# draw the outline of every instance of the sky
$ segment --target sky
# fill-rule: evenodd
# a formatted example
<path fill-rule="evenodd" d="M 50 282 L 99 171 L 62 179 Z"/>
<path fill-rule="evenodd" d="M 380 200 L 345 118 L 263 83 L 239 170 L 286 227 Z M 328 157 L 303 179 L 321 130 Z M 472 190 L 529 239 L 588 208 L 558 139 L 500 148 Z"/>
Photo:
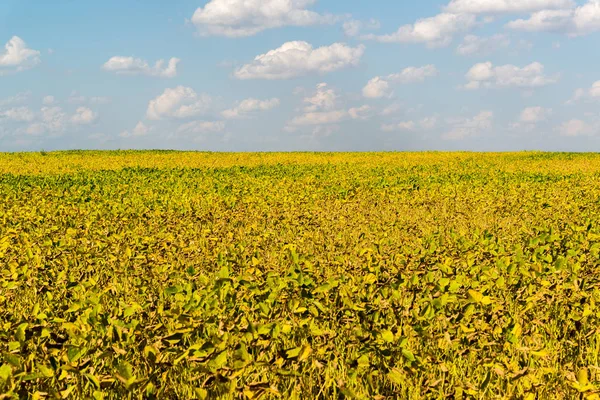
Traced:
<path fill-rule="evenodd" d="M 1 0 L 0 5 L 0 152 L 81 149 L 166 149 L 220 151 L 405 151 L 438 150 L 500 151 L 540 150 L 549 151 L 600 151 L 600 0 L 377 0 L 117 0 L 91 1 L 61 0 Z"/>

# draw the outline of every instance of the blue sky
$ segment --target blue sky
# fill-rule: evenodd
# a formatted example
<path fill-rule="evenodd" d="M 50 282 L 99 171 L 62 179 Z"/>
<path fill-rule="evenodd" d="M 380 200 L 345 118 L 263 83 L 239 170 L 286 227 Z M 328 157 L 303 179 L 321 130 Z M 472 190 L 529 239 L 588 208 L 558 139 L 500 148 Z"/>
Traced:
<path fill-rule="evenodd" d="M 102 2 L 65 0 L 5 0 L 0 3 L 0 151 L 149 148 L 236 151 L 492 150 L 527 150 L 600 151 L 600 0 L 501 0 L 379 1 L 285 0 L 106 0 Z"/>

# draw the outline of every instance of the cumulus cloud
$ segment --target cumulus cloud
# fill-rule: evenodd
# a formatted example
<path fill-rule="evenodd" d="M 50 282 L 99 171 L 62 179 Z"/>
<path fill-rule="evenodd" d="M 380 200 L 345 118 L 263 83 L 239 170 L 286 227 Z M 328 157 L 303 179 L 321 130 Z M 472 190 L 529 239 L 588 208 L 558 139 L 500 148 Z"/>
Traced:
<path fill-rule="evenodd" d="M 372 107 L 368 105 L 363 105 L 359 107 L 349 108 L 348 113 L 351 119 L 360 120 L 365 120 L 369 119 L 372 115 Z"/>
<path fill-rule="evenodd" d="M 293 41 L 284 44 L 276 49 L 255 57 L 254 61 L 242 66 L 233 73 L 237 79 L 266 79 L 271 80 L 288 79 L 313 73 L 323 74 L 358 65 L 364 53 L 364 46 L 350 47 L 342 43 L 338 43 L 314 49 L 311 44 L 301 41 Z"/>
<path fill-rule="evenodd" d="M 325 83 L 321 83 L 316 86 L 316 90 L 314 94 L 303 99 L 304 106 L 302 109 L 302 114 L 295 117 L 288 123 L 287 130 L 293 130 L 298 127 L 307 126 L 323 126 L 337 124 L 346 120 L 368 120 L 372 115 L 372 109 L 369 105 L 364 105 L 347 109 L 338 103 L 339 95 Z"/>
<path fill-rule="evenodd" d="M 85 125 L 93 123 L 97 118 L 98 114 L 89 108 L 85 107 L 78 107 L 74 115 L 70 119 L 73 124 L 78 125 Z"/>
<path fill-rule="evenodd" d="M 329 88 L 326 83 L 319 83 L 316 88 L 316 92 L 311 96 L 306 97 L 302 100 L 305 104 L 304 111 L 308 112 L 312 112 L 320 110 L 330 110 L 335 108 L 338 96 L 333 88 Z"/>
<path fill-rule="evenodd" d="M 528 107 L 522 110 L 518 121 L 510 126 L 512 130 L 523 132 L 528 132 L 533 131 L 536 127 L 538 123 L 545 121 L 549 118 L 552 113 L 552 109 L 537 106 L 535 107 Z"/>
<path fill-rule="evenodd" d="M 466 89 L 493 88 L 504 88 L 509 87 L 528 88 L 532 88 L 544 86 L 558 82 L 558 76 L 551 77 L 544 74 L 544 67 L 541 63 L 535 62 L 522 68 L 512 65 L 507 65 L 494 67 L 491 61 L 474 65 L 466 75 L 468 82 L 465 86 Z"/>
<path fill-rule="evenodd" d="M 216 35 L 230 37 L 240 37 L 251 36 L 268 29 L 290 26 L 308 26 L 322 24 L 330 24 L 336 22 L 338 18 L 331 15 L 322 15 L 306 8 L 317 2 L 314 0 L 211 0 L 203 7 L 197 9 L 192 18 L 192 22 L 202 35 Z"/>
<path fill-rule="evenodd" d="M 46 106 L 42 107 L 40 115 L 35 122 L 28 126 L 25 133 L 32 135 L 39 135 L 47 133 L 54 134 L 61 134 L 67 127 L 69 120 L 68 116 L 61 107 L 56 106 L 52 107 Z"/>
<path fill-rule="evenodd" d="M 538 107 L 531 107 L 525 108 L 522 112 L 520 116 L 520 122 L 525 123 L 537 123 L 543 121 L 547 119 L 549 115 L 551 115 L 552 111 L 553 110 L 549 109 L 537 106 Z"/>
<path fill-rule="evenodd" d="M 280 102 L 279 98 L 274 98 L 266 100 L 261 100 L 253 98 L 249 98 L 242 101 L 237 105 L 234 108 L 223 111 L 221 114 L 224 118 L 231 119 L 244 118 L 252 115 L 259 111 L 266 111 L 270 110 L 279 106 Z"/>
<path fill-rule="evenodd" d="M 25 92 L 21 92 L 16 94 L 16 95 L 9 97 L 8 98 L 0 99 L 0 107 L 5 106 L 16 104 L 20 104 L 23 103 L 29 99 L 31 95 L 31 91 L 27 91 Z"/>
<path fill-rule="evenodd" d="M 554 9 L 567 8 L 571 7 L 575 4 L 573 0 L 452 0 L 446 8 L 446 12 L 457 13 L 480 14 L 499 14 L 510 13 L 515 14 L 531 12 L 547 9 Z"/>
<path fill-rule="evenodd" d="M 178 86 L 175 88 L 168 88 L 160 95 L 149 102 L 147 113 L 147 117 L 152 120 L 159 120 L 165 118 L 186 118 L 196 116 L 206 112 L 212 104 L 212 98 L 205 94 L 198 95 L 194 90 L 188 87 Z"/>
<path fill-rule="evenodd" d="M 457 49 L 457 54 L 464 56 L 489 54 L 501 48 L 507 48 L 510 44 L 510 40 L 507 35 L 502 34 L 498 34 L 490 37 L 481 37 L 474 35 L 467 35 Z"/>
<path fill-rule="evenodd" d="M 0 76 L 7 73 L 18 72 L 31 68 L 40 63 L 40 53 L 39 51 L 28 48 L 27 44 L 19 36 L 14 36 L 4 45 L 4 52 L 0 52 Z"/>
<path fill-rule="evenodd" d="M 438 71 L 434 65 L 428 65 L 421 67 L 410 67 L 406 68 L 399 73 L 389 75 L 386 79 L 392 83 L 405 84 L 419 82 L 423 82 L 426 78 L 430 77 L 437 76 Z"/>
<path fill-rule="evenodd" d="M 507 27 L 514 30 L 533 32 L 538 32 L 542 31 L 551 32 L 562 33 L 572 37 L 585 35 L 595 32 L 600 31 L 600 0 L 589 0 L 587 3 L 578 7 L 555 10 L 546 9 L 534 13 L 527 19 L 519 19 L 508 23 Z"/>
<path fill-rule="evenodd" d="M 449 131 L 442 135 L 442 138 L 446 140 L 462 140 L 470 137 L 474 137 L 478 136 L 482 133 L 492 129 L 494 114 L 492 111 L 483 111 L 471 118 L 463 118 L 450 119 L 448 122 L 451 127 Z"/>
<path fill-rule="evenodd" d="M 413 121 L 402 121 L 402 122 L 391 124 L 384 124 L 381 126 L 381 130 L 385 132 L 402 131 L 413 131 L 417 128 L 417 124 Z"/>
<path fill-rule="evenodd" d="M 137 75 L 141 74 L 149 76 L 172 78 L 177 75 L 177 66 L 180 61 L 178 58 L 171 58 L 169 61 L 167 66 L 165 68 L 165 60 L 162 59 L 157 61 L 154 66 L 150 66 L 148 62 L 139 58 L 118 56 L 116 56 L 109 59 L 102 67 L 106 71 L 114 72 L 118 74 Z"/>
<path fill-rule="evenodd" d="M 4 119 L 15 122 L 29 122 L 33 120 L 35 116 L 33 112 L 27 107 L 16 107 L 4 111 L 0 110 L 0 120 Z"/>
<path fill-rule="evenodd" d="M 381 130 L 385 132 L 402 131 L 430 130 L 436 127 L 438 118 L 434 116 L 424 118 L 419 121 L 415 121 L 411 120 L 407 121 L 402 121 L 397 123 L 389 124 L 381 124 Z"/>
<path fill-rule="evenodd" d="M 55 97 L 50 95 L 43 97 L 42 103 L 45 105 L 51 105 L 55 103 Z"/>
<path fill-rule="evenodd" d="M 469 14 L 463 14 L 444 13 L 428 18 L 420 19 L 413 24 L 401 26 L 395 33 L 384 35 L 369 34 L 360 37 L 365 40 L 374 40 L 385 43 L 425 43 L 431 47 L 438 47 L 450 44 L 455 34 L 468 31 L 476 24 L 476 16 Z"/>
<path fill-rule="evenodd" d="M 68 99 L 68 103 L 73 104 L 89 103 L 90 104 L 105 104 L 110 102 L 110 98 L 101 96 L 97 96 L 87 97 L 80 94 L 76 91 L 72 91 Z"/>
<path fill-rule="evenodd" d="M 180 134 L 201 134 L 213 132 L 222 132 L 225 128 L 225 123 L 221 121 L 191 121 L 180 126 L 177 131 Z"/>
<path fill-rule="evenodd" d="M 376 78 L 372 78 L 362 90 L 363 96 L 367 98 L 379 98 L 391 95 L 390 94 L 390 85 L 388 81 L 383 78 L 379 77 L 374 77 Z"/>
<path fill-rule="evenodd" d="M 127 130 L 122 132 L 120 136 L 124 138 L 129 138 L 145 136 L 146 135 L 150 132 L 151 128 L 149 127 L 141 121 L 139 121 L 136 125 L 131 131 Z"/>
<path fill-rule="evenodd" d="M 375 30 L 380 28 L 380 22 L 374 19 L 372 19 L 367 22 L 356 20 L 350 20 L 343 23 L 344 34 L 349 37 L 353 37 L 357 36 L 364 30 Z"/>
<path fill-rule="evenodd" d="M 403 105 L 398 103 L 392 103 L 384 108 L 380 113 L 381 116 L 388 116 L 392 115 L 397 114 L 404 109 Z"/>
<path fill-rule="evenodd" d="M 66 113 L 61 106 L 52 105 L 47 100 L 38 112 L 33 111 L 28 107 L 23 106 L 6 109 L 0 109 L 0 122 L 11 122 L 18 125 L 12 129 L 12 134 L 41 135 L 60 136 L 70 128 L 91 124 L 97 119 L 98 115 L 96 112 L 86 107 L 80 107 L 75 110 L 73 114 Z"/>
<path fill-rule="evenodd" d="M 589 91 L 589 94 L 590 96 L 595 98 L 600 97 L 600 81 L 596 81 L 592 86 Z"/>
<path fill-rule="evenodd" d="M 379 98 L 389 96 L 391 95 L 390 90 L 391 84 L 406 84 L 419 82 L 423 82 L 429 77 L 437 76 L 438 71 L 434 65 L 428 65 L 421 67 L 409 67 L 398 73 L 389 75 L 385 77 L 376 77 L 370 80 L 364 88 L 362 92 L 364 97 L 371 98 Z"/>
<path fill-rule="evenodd" d="M 598 129 L 584 121 L 579 119 L 573 119 L 564 123 L 558 127 L 558 131 L 561 136 L 571 137 L 584 136 L 590 136 L 594 135 L 598 133 Z"/>
<path fill-rule="evenodd" d="M 427 117 L 419 121 L 420 128 L 428 130 L 436 127 L 438 118 L 435 116 L 430 116 L 432 117 Z"/>
<path fill-rule="evenodd" d="M 340 130 L 340 126 L 338 125 L 328 125 L 324 126 L 318 126 L 314 127 L 311 133 L 310 138 L 313 139 L 321 137 L 328 137 L 334 133 Z"/>
<path fill-rule="evenodd" d="M 348 116 L 348 112 L 345 110 L 334 110 L 330 111 L 308 112 L 296 117 L 292 119 L 291 124 L 296 126 L 311 125 L 320 125 L 327 124 L 338 123 L 343 120 Z"/>

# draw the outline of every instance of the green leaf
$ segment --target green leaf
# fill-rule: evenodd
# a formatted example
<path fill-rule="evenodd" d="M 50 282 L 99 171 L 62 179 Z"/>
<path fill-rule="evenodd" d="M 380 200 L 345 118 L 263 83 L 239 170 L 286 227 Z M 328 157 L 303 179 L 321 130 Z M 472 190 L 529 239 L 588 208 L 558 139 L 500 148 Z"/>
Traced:
<path fill-rule="evenodd" d="M 204 400 L 208 399 L 208 391 L 202 388 L 195 388 L 194 391 L 196 395 L 200 400 Z"/>
<path fill-rule="evenodd" d="M 211 360 L 209 364 L 212 368 L 216 369 L 220 369 L 224 367 L 227 363 L 228 358 L 227 355 L 227 351 L 222 351 L 222 352 L 218 354 L 215 358 Z"/>
<path fill-rule="evenodd" d="M 26 339 L 26 330 L 29 324 L 27 323 L 21 323 L 17 328 L 16 333 L 16 337 L 20 342 L 24 342 Z"/>
<path fill-rule="evenodd" d="M 40 364 L 36 366 L 38 370 L 44 377 L 49 378 L 54 376 L 54 370 L 50 367 L 46 366 L 42 364 Z"/>
<path fill-rule="evenodd" d="M 286 357 L 287 359 L 291 359 L 295 358 L 299 356 L 303 348 L 304 347 L 297 347 L 286 351 Z"/>
<path fill-rule="evenodd" d="M 380 332 L 381 339 L 382 338 L 385 342 L 392 343 L 393 343 L 395 339 L 394 334 L 389 330 L 384 330 Z"/>
<path fill-rule="evenodd" d="M 406 349 L 402 349 L 402 354 L 405 359 L 411 362 L 415 362 L 416 360 L 416 359 L 413 353 L 410 351 Z"/>
<path fill-rule="evenodd" d="M 6 364 L 5 364 L 0 367 L 0 380 L 4 381 L 4 382 L 8 380 L 12 374 L 12 370 L 10 366 Z"/>
<path fill-rule="evenodd" d="M 66 389 L 62 391 L 60 391 L 60 395 L 62 399 L 67 399 L 76 388 L 76 386 L 72 385 L 74 386 L 70 386 Z"/>
<path fill-rule="evenodd" d="M 303 361 L 307 359 L 309 359 L 308 358 L 312 352 L 312 348 L 308 345 L 306 345 L 302 347 L 302 350 L 298 356 L 298 361 Z"/>
<path fill-rule="evenodd" d="M 365 354 L 358 358 L 357 363 L 359 367 L 367 367 L 370 365 L 370 361 L 368 356 L 369 355 Z"/>
<path fill-rule="evenodd" d="M 119 364 L 117 368 L 118 374 L 118 378 L 122 378 L 124 381 L 128 381 L 135 377 L 133 373 L 133 369 L 132 365 L 125 361 L 124 361 Z"/>
<path fill-rule="evenodd" d="M 386 376 L 391 382 L 395 384 L 400 386 L 404 386 L 405 382 L 405 377 L 402 371 L 398 369 L 394 368 L 390 370 Z"/>

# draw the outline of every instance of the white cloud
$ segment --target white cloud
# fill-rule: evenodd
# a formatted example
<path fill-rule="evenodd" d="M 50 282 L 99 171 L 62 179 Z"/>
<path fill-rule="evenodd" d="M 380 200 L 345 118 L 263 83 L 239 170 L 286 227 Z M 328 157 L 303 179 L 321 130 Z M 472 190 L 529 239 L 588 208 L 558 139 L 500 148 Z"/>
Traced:
<path fill-rule="evenodd" d="M 329 46 L 325 46 L 315 49 L 311 44 L 301 41 L 295 41 L 286 43 L 276 49 L 255 57 L 254 61 L 241 67 L 234 72 L 234 76 L 238 79 L 267 79 L 271 80 L 282 79 L 288 79 L 313 73 L 323 74 L 358 65 L 364 52 L 364 46 L 350 47 L 342 43 L 335 43 Z"/>
<path fill-rule="evenodd" d="M 363 89 L 362 92 L 364 97 L 369 98 L 378 98 L 385 97 L 390 95 L 389 91 L 390 85 L 388 81 L 380 77 L 376 77 L 371 79 Z"/>
<path fill-rule="evenodd" d="M 494 67 L 491 61 L 474 65 L 466 75 L 468 82 L 465 86 L 466 89 L 493 88 L 504 88 L 509 87 L 528 88 L 532 88 L 544 86 L 558 82 L 558 76 L 551 77 L 544 75 L 544 67 L 541 63 L 535 62 L 522 68 L 512 65 L 507 65 Z"/>
<path fill-rule="evenodd" d="M 590 90 L 589 91 L 590 96 L 593 97 L 600 97 L 600 81 L 596 81 L 592 86 Z"/>
<path fill-rule="evenodd" d="M 31 91 L 25 91 L 27 92 L 22 92 L 18 93 L 15 95 L 4 99 L 0 99 L 0 107 L 5 106 L 16 104 L 20 104 L 23 103 L 29 99 L 31 95 Z"/>
<path fill-rule="evenodd" d="M 211 97 L 205 94 L 198 95 L 193 89 L 183 86 L 179 86 L 175 88 L 168 88 L 160 95 L 149 102 L 147 113 L 147 117 L 152 120 L 158 120 L 169 117 L 174 118 L 184 118 L 196 116 L 206 112 L 212 103 Z"/>
<path fill-rule="evenodd" d="M 83 125 L 88 125 L 94 122 L 98 117 L 97 113 L 86 107 L 80 107 L 71 115 L 67 114 L 61 107 L 49 104 L 49 99 L 46 99 L 45 104 L 38 112 L 33 112 L 27 107 L 15 107 L 5 110 L 0 110 L 0 123 L 3 119 L 17 123 L 24 123 L 21 127 L 13 129 L 13 134 L 24 133 L 28 135 L 36 135 L 49 134 L 52 136 L 59 136 L 64 133 L 67 129 Z"/>
<path fill-rule="evenodd" d="M 297 117 L 293 118 L 290 124 L 295 126 L 312 125 L 318 125 L 327 124 L 338 123 L 347 118 L 348 112 L 344 110 L 334 110 L 332 111 L 309 112 Z"/>
<path fill-rule="evenodd" d="M 427 130 L 435 128 L 437 124 L 438 119 L 435 115 L 431 117 L 427 117 L 421 120 L 419 123 L 422 128 Z"/>
<path fill-rule="evenodd" d="M 527 19 L 519 19 L 508 23 L 506 27 L 516 30 L 532 32 L 546 31 L 566 34 L 571 37 L 580 36 L 600 31 L 600 0 L 590 0 L 585 4 L 572 9 L 550 10 L 542 10 L 534 13 Z"/>
<path fill-rule="evenodd" d="M 202 35 L 215 35 L 231 37 L 238 37 L 251 36 L 267 29 L 277 28 L 285 26 L 308 26 L 322 24 L 332 24 L 338 19 L 330 15 L 322 15 L 306 9 L 317 0 L 211 0 L 203 7 L 198 8 L 192 17 L 192 21 Z"/>
<path fill-rule="evenodd" d="M 386 43 L 425 43 L 431 47 L 445 46 L 451 43 L 454 35 L 458 33 L 470 30 L 476 24 L 476 19 L 475 15 L 465 14 L 441 13 L 433 17 L 421 19 L 410 25 L 401 26 L 395 33 L 384 35 L 379 35 L 371 34 L 361 36 L 366 40 L 374 40 Z"/>
<path fill-rule="evenodd" d="M 42 115 L 42 121 L 45 125 L 47 129 L 52 132 L 60 131 L 64 129 L 67 121 L 67 116 L 60 107 L 42 107 L 41 111 Z"/>
<path fill-rule="evenodd" d="M 325 137 L 329 137 L 332 134 L 340 130 L 340 126 L 338 125 L 326 125 L 324 126 L 318 126 L 314 127 L 312 131 L 311 138 Z"/>
<path fill-rule="evenodd" d="M 178 58 L 171 58 L 169 61 L 167 66 L 165 68 L 165 60 L 159 59 L 152 68 L 147 61 L 139 58 L 118 56 L 116 56 L 109 59 L 102 67 L 104 70 L 121 74 L 136 75 L 140 74 L 159 77 L 172 78 L 177 75 L 177 66 L 180 61 Z"/>
<path fill-rule="evenodd" d="M 178 128 L 177 132 L 181 134 L 200 134 L 212 132 L 219 132 L 223 131 L 225 127 L 225 123 L 221 121 L 192 121 L 182 125 Z"/>
<path fill-rule="evenodd" d="M 392 95 L 389 91 L 391 83 L 396 84 L 405 84 L 421 82 L 425 81 L 429 77 L 437 76 L 438 71 L 434 65 L 428 65 L 421 67 L 409 67 L 398 73 L 389 75 L 385 77 L 376 77 L 370 80 L 364 88 L 362 92 L 364 97 L 371 98 L 379 98 Z"/>
<path fill-rule="evenodd" d="M 76 91 L 72 91 L 67 101 L 71 104 L 79 104 L 83 103 L 98 104 L 106 104 L 110 102 L 110 98 L 101 96 L 88 97 L 81 95 Z"/>
<path fill-rule="evenodd" d="M 317 85 L 317 89 L 313 96 L 303 98 L 303 101 L 306 105 L 303 111 L 309 112 L 313 112 L 319 110 L 330 110 L 334 108 L 336 104 L 338 97 L 334 89 L 328 88 L 328 85 L 325 83 L 321 83 Z"/>
<path fill-rule="evenodd" d="M 566 102 L 567 105 L 573 104 L 584 98 L 588 96 L 588 92 L 587 90 L 582 88 L 577 88 L 579 89 L 576 89 L 571 99 Z"/>
<path fill-rule="evenodd" d="M 532 12 L 547 9 L 554 9 L 567 8 L 571 7 L 575 4 L 573 0 L 452 0 L 446 8 L 446 12 L 457 13 L 480 14 L 491 14 L 514 13 L 514 14 Z"/>
<path fill-rule="evenodd" d="M 577 119 L 573 119 L 562 124 L 558 129 L 560 135 L 569 137 L 586 136 L 590 136 L 596 134 L 598 130 L 586 122 L 582 120 Z"/>
<path fill-rule="evenodd" d="M 447 122 L 452 126 L 449 131 L 442 135 L 442 138 L 446 140 L 462 140 L 471 137 L 479 136 L 483 132 L 491 130 L 494 114 L 492 111 L 483 111 L 472 118 L 462 118 L 452 119 Z"/>
<path fill-rule="evenodd" d="M 33 112 L 27 107 L 17 107 L 2 111 L 0 109 L 0 121 L 4 118 L 16 122 L 29 122 L 33 120 L 35 116 Z"/>
<path fill-rule="evenodd" d="M 385 132 L 402 131 L 413 131 L 417 128 L 417 124 L 413 121 L 403 121 L 398 123 L 392 124 L 384 124 L 381 126 L 381 130 Z"/>
<path fill-rule="evenodd" d="M 537 106 L 538 107 L 531 107 L 525 108 L 522 112 L 520 116 L 520 122 L 525 123 L 537 123 L 545 120 L 552 114 L 552 110 Z"/>
<path fill-rule="evenodd" d="M 569 30 L 572 22 L 573 12 L 572 10 L 542 10 L 531 15 L 529 19 L 520 19 L 509 22 L 506 26 L 511 29 L 516 30 L 533 32 L 538 31 L 542 31 L 565 32 Z"/>
<path fill-rule="evenodd" d="M 409 121 L 403 121 L 398 123 L 388 124 L 383 124 L 380 129 L 385 132 L 402 131 L 415 131 L 419 129 L 424 130 L 430 130 L 436 127 L 437 123 L 437 116 L 430 116 L 422 119 L 416 122 L 411 120 Z"/>
<path fill-rule="evenodd" d="M 465 56 L 476 55 L 489 54 L 501 48 L 507 48 L 510 44 L 510 40 L 507 35 L 502 34 L 498 34 L 490 37 L 481 37 L 474 35 L 467 35 L 457 49 L 457 54 Z"/>
<path fill-rule="evenodd" d="M 93 123 L 97 118 L 98 114 L 89 108 L 85 107 L 78 107 L 75 113 L 70 120 L 73 124 L 78 125 L 85 125 Z"/>
<path fill-rule="evenodd" d="M 26 129 L 26 133 L 32 135 L 38 135 L 46 133 L 60 134 L 66 129 L 69 119 L 66 113 L 59 106 L 51 107 L 46 106 L 41 109 L 40 117 Z"/>
<path fill-rule="evenodd" d="M 600 98 L 600 81 L 595 81 L 589 89 L 580 88 L 576 89 L 571 99 L 566 102 L 567 105 L 573 104 L 583 99 L 591 99 Z"/>
<path fill-rule="evenodd" d="M 31 68 L 40 63 L 40 53 L 39 51 L 28 48 L 26 43 L 18 36 L 14 36 L 5 44 L 5 51 L 0 53 L 0 76 L 6 73 L 22 71 Z"/>
<path fill-rule="evenodd" d="M 302 114 L 292 119 L 285 129 L 293 131 L 296 127 L 303 126 L 318 126 L 336 124 L 348 119 L 363 120 L 370 118 L 372 109 L 370 106 L 366 105 L 351 108 L 347 110 L 337 104 L 339 98 L 334 89 L 329 88 L 326 83 L 321 83 L 316 86 L 316 92 L 312 95 L 303 99 L 304 106 Z"/>
<path fill-rule="evenodd" d="M 147 135 L 151 130 L 151 128 L 149 127 L 141 121 L 139 121 L 136 125 L 132 131 L 127 130 L 122 132 L 120 135 L 121 137 L 126 138 L 139 137 Z"/>
<path fill-rule="evenodd" d="M 266 111 L 270 110 L 279 106 L 280 102 L 279 98 L 274 98 L 266 100 L 262 100 L 251 98 L 249 98 L 242 101 L 235 107 L 231 109 L 226 110 L 221 113 L 222 116 L 228 119 L 244 118 L 258 111 Z"/>
<path fill-rule="evenodd" d="M 546 121 L 552 113 L 552 109 L 543 108 L 539 106 L 535 107 L 528 107 L 523 110 L 520 115 L 519 121 L 509 126 L 513 130 L 521 132 L 530 132 L 534 130 L 539 122 Z"/>
<path fill-rule="evenodd" d="M 410 67 L 406 68 L 399 73 L 389 75 L 386 79 L 392 82 L 392 83 L 405 84 L 420 82 L 423 82 L 426 78 L 431 77 L 437 76 L 438 71 L 434 65 L 428 65 L 421 67 Z"/>
<path fill-rule="evenodd" d="M 42 103 L 45 105 L 51 105 L 55 103 L 55 97 L 50 95 L 43 97 Z"/>
<path fill-rule="evenodd" d="M 382 116 L 387 116 L 396 114 L 400 112 L 404 108 L 402 104 L 397 103 L 393 103 L 382 110 L 380 114 Z"/>
<path fill-rule="evenodd" d="M 362 105 L 362 106 L 348 109 L 348 113 L 351 119 L 365 120 L 369 119 L 371 117 L 372 107 L 368 105 Z"/>
<path fill-rule="evenodd" d="M 372 19 L 367 22 L 356 20 L 351 20 L 344 22 L 343 26 L 344 34 L 349 37 L 353 37 L 357 36 L 364 30 L 375 30 L 380 28 L 380 22 L 374 19 Z"/>

